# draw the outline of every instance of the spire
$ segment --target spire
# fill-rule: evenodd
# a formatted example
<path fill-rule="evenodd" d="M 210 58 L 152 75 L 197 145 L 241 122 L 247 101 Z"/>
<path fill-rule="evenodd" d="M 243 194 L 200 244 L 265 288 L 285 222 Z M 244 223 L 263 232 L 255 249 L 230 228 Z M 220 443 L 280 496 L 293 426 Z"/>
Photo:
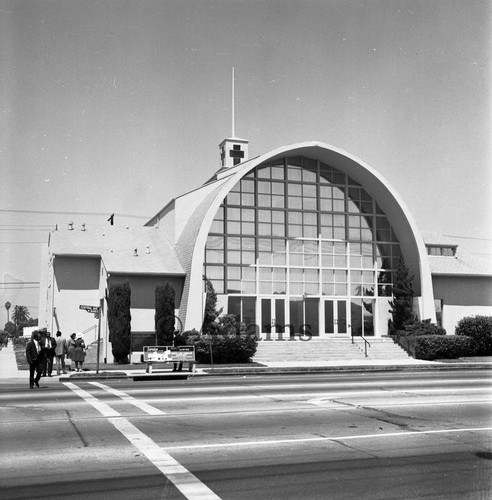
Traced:
<path fill-rule="evenodd" d="M 223 140 L 219 146 L 221 157 L 221 164 L 222 168 L 228 168 L 236 165 L 244 161 L 248 160 L 248 141 L 246 140 L 237 138 L 235 134 L 235 70 L 233 65 L 232 70 L 232 81 L 231 104 L 231 129 L 232 134 L 231 138 Z"/>

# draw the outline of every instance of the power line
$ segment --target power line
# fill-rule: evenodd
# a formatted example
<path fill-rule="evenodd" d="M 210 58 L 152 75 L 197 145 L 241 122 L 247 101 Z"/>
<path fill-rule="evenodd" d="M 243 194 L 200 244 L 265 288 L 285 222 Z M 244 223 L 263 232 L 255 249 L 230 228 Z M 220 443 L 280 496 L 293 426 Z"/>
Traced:
<path fill-rule="evenodd" d="M 40 286 L 22 286 L 18 287 L 0 287 L 0 291 L 7 290 L 25 290 L 36 289 L 40 289 Z"/>
<path fill-rule="evenodd" d="M 5 285 L 36 285 L 40 284 L 40 281 L 24 281 L 21 280 L 17 281 L 12 281 L 4 282 L 0 282 L 0 286 Z"/>
<path fill-rule="evenodd" d="M 38 241 L 40 242 L 32 241 L 26 241 L 10 242 L 0 241 L 0 244 L 45 244 L 48 242 L 46 241 Z"/>
<path fill-rule="evenodd" d="M 0 227 L 14 228 L 15 227 L 53 227 L 54 224 L 0 224 Z"/>
<path fill-rule="evenodd" d="M 485 238 L 473 237 L 463 236 L 453 235 L 443 234 L 443 236 L 448 237 L 456 238 L 473 240 L 488 241 L 492 241 L 492 239 L 490 238 Z"/>
<path fill-rule="evenodd" d="M 0 227 L 0 231 L 17 231 L 30 232 L 37 231 L 48 232 L 50 229 L 55 227 L 55 225 L 51 226 L 47 226 L 46 228 L 10 228 Z"/>
<path fill-rule="evenodd" d="M 10 209 L 0 209 L 0 212 L 7 213 L 14 213 L 37 214 L 52 214 L 65 215 L 98 216 L 107 216 L 110 211 L 106 212 L 83 212 L 61 211 L 42 211 L 32 210 Z M 127 214 L 115 213 L 116 216 L 138 218 L 147 219 L 150 217 L 141 215 Z"/>

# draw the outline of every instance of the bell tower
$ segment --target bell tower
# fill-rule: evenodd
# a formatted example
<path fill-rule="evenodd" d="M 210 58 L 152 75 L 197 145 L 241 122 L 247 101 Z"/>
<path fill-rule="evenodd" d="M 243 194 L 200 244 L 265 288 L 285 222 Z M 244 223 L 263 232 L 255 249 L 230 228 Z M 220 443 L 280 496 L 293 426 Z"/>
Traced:
<path fill-rule="evenodd" d="M 234 70 L 233 66 L 232 71 L 232 133 L 231 137 L 222 141 L 219 146 L 221 161 L 221 168 L 230 168 L 249 159 L 249 154 L 248 147 L 249 141 L 244 139 L 237 138 L 235 135 L 235 107 Z"/>

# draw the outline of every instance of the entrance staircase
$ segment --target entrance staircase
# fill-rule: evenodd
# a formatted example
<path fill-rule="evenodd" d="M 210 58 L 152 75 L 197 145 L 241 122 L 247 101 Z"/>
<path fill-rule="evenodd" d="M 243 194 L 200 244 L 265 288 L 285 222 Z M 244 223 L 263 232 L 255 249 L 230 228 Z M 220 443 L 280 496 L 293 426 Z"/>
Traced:
<path fill-rule="evenodd" d="M 308 341 L 302 341 L 297 338 L 293 340 L 260 340 L 253 361 L 258 363 L 303 361 L 344 362 L 367 360 L 385 360 L 410 359 L 409 355 L 389 337 L 375 338 L 366 338 L 370 344 L 367 348 L 367 358 L 364 349 L 364 341 L 360 338 L 355 337 L 353 343 L 350 337 L 335 337 L 327 339 L 312 339 Z"/>

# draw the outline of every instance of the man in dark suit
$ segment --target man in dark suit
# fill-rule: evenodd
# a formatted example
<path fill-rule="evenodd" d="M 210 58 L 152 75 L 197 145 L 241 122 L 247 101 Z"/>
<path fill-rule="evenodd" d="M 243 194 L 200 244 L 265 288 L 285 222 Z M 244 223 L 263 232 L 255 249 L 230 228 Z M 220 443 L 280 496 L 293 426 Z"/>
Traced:
<path fill-rule="evenodd" d="M 53 362 L 55 354 L 56 343 L 55 339 L 51 338 L 50 332 L 47 331 L 45 334 L 45 338 L 41 340 L 42 355 L 43 363 L 42 372 L 42 376 L 52 377 Z"/>
<path fill-rule="evenodd" d="M 38 332 L 34 332 L 31 339 L 26 346 L 26 359 L 29 364 L 30 376 L 29 383 L 30 381 L 30 389 L 33 389 L 34 384 L 39 388 L 39 381 L 41 377 L 41 370 L 40 365 L 41 353 L 40 336 Z"/>

